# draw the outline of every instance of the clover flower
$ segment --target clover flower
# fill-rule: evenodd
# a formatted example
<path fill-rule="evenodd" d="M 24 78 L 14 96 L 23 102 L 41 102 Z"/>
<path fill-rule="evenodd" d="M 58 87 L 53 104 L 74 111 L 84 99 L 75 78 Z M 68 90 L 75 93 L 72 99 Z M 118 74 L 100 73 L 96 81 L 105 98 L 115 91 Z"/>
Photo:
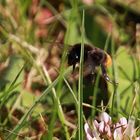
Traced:
<path fill-rule="evenodd" d="M 134 126 L 135 120 L 132 118 L 131 117 L 127 123 L 127 119 L 124 117 L 120 118 L 117 123 L 113 123 L 110 116 L 105 112 L 103 112 L 99 117 L 99 121 L 95 120 L 94 119 L 93 124 L 90 128 L 90 125 L 87 123 L 85 123 L 84 127 L 87 140 L 127 140 L 129 139 L 140 140 L 140 137 L 136 137 L 135 132 Z"/>

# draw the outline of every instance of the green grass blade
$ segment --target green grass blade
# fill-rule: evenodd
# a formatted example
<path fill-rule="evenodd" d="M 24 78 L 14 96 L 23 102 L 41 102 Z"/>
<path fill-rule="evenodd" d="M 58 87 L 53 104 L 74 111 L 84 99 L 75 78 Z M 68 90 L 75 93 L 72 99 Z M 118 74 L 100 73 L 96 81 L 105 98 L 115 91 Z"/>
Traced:
<path fill-rule="evenodd" d="M 111 109 L 111 114 L 113 117 L 114 112 L 117 116 L 118 115 L 119 101 L 118 92 L 117 88 L 118 90 L 118 84 L 116 85 L 117 84 L 113 84 L 114 88 L 113 95 L 112 93 L 112 97 L 111 100 L 112 98 Z M 114 78 L 115 83 L 118 83 L 116 82 L 117 80 L 117 72 L 115 64 L 115 46 L 113 38 L 112 40 L 112 44 L 110 45 L 112 45 L 111 49 L 112 57 L 112 71 Z"/>
<path fill-rule="evenodd" d="M 83 69 L 84 53 L 84 18 L 85 14 L 83 9 L 82 20 L 82 30 L 81 34 L 82 32 L 81 48 L 80 63 L 79 74 L 79 78 L 78 93 L 78 102 L 79 100 L 78 107 L 78 138 L 79 140 L 83 140 L 83 105 L 82 107 L 83 99 Z"/>

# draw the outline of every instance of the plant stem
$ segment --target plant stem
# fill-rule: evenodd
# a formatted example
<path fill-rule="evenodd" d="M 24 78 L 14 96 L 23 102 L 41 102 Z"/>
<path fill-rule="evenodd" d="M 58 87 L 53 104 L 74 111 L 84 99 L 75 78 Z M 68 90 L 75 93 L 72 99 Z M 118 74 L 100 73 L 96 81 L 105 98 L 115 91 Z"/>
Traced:
<path fill-rule="evenodd" d="M 84 59 L 83 61 L 84 57 L 84 11 L 83 9 L 82 22 L 82 29 L 81 33 L 82 33 L 81 39 L 82 37 L 81 44 L 81 49 L 80 62 L 79 75 L 79 79 L 78 94 L 78 102 L 79 100 L 78 107 L 78 129 L 79 127 L 78 132 L 78 138 L 79 140 L 83 140 L 83 105 L 82 107 L 83 99 L 83 63 Z"/>

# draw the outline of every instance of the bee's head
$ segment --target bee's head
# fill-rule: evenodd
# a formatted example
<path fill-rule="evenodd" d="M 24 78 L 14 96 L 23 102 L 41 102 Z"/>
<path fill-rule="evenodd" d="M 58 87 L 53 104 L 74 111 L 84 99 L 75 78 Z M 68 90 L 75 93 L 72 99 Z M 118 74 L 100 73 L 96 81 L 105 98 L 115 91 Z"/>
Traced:
<path fill-rule="evenodd" d="M 77 64 L 80 60 L 80 52 L 81 48 L 80 47 L 82 46 L 78 45 L 75 45 L 75 46 L 71 48 L 68 54 L 68 65 L 76 65 L 76 62 Z"/>
<path fill-rule="evenodd" d="M 70 50 L 68 54 L 68 65 L 77 65 L 75 64 L 80 62 L 81 45 L 81 44 L 77 44 L 73 46 Z M 89 56 L 88 52 L 92 50 L 92 47 L 86 44 L 84 46 L 84 63 L 88 58 L 88 54 Z"/>

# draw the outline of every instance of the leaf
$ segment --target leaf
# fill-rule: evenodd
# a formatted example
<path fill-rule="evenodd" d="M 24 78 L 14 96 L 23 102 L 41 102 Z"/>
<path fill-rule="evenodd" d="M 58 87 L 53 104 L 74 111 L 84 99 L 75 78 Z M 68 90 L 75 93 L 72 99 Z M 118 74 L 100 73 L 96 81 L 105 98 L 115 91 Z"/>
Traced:
<path fill-rule="evenodd" d="M 116 108 L 118 107 L 118 111 L 119 110 L 124 113 L 129 114 L 131 113 L 133 106 L 133 102 L 135 95 L 134 88 L 134 84 L 135 80 L 139 78 L 139 70 L 137 65 L 136 64 L 138 60 L 130 54 L 128 49 L 124 47 L 119 47 L 116 53 L 115 65 L 117 69 L 116 74 L 117 72 L 117 80 L 119 84 L 118 85 L 117 91 L 117 95 L 115 95 L 115 100 L 118 105 Z M 113 87 L 110 83 L 109 85 L 109 89 L 112 94 L 114 91 Z M 136 103 L 138 105 L 140 105 L 140 103 L 137 98 Z M 138 112 L 138 110 L 135 111 Z M 111 68 L 110 70 L 112 71 Z"/>
<path fill-rule="evenodd" d="M 24 64 L 24 62 L 20 56 L 16 55 L 13 55 L 9 57 L 9 64 L 7 68 L 0 74 L 0 89 L 4 88 L 6 86 L 8 87 L 15 79 L 17 75 L 22 68 Z M 23 70 L 18 77 L 15 82 L 15 84 L 19 83 L 23 81 L 24 76 L 23 73 L 24 75 Z M 18 86 L 17 89 L 20 89 L 21 86 Z"/>
<path fill-rule="evenodd" d="M 28 108 L 29 108 L 33 105 L 37 98 L 37 96 L 36 96 L 32 93 L 27 92 L 29 91 L 23 90 L 23 93 L 21 98 L 22 106 Z M 44 111 L 44 109 L 42 105 L 40 104 L 38 104 L 34 110 L 34 115 L 36 111 L 37 115 L 38 114 Z"/>

